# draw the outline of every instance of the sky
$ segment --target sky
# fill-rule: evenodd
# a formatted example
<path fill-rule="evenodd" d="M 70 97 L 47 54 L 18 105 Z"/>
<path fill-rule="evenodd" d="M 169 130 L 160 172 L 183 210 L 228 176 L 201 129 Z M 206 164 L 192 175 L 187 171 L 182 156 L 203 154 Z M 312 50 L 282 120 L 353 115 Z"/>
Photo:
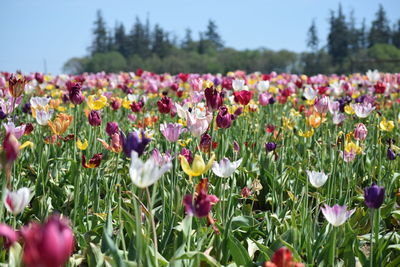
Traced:
<path fill-rule="evenodd" d="M 226 45 L 238 49 L 252 49 L 264 47 L 276 50 L 287 49 L 298 52 L 306 50 L 306 35 L 311 23 L 314 18 L 322 45 L 326 43 L 326 38 L 329 28 L 328 19 L 331 10 L 337 10 L 338 4 L 342 4 L 345 14 L 349 14 L 351 9 L 355 11 L 356 22 L 360 24 L 364 17 L 368 25 L 373 20 L 379 4 L 383 5 L 391 24 L 400 19 L 400 0 L 249 0 L 245 1 L 231 0 L 204 0 L 200 1 L 180 0 L 111 0 L 2 0 L 0 11 L 0 71 L 14 72 L 19 69 L 25 72 L 47 71 L 54 74 L 61 74 L 63 64 L 72 57 L 81 57 L 87 55 L 91 43 L 93 26 L 97 9 L 101 10 L 109 28 L 113 28 L 117 22 L 122 22 L 129 31 L 137 15 L 143 22 L 148 16 L 152 25 L 157 23 L 179 38 L 183 38 L 186 28 L 191 28 L 194 38 L 198 38 L 198 32 L 205 30 L 208 20 L 213 18 Z"/>

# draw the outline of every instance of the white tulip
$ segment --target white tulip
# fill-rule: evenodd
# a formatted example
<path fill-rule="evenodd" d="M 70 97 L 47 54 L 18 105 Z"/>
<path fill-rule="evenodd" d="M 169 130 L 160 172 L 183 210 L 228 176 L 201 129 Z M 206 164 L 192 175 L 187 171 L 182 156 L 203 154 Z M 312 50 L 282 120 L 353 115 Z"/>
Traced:
<path fill-rule="evenodd" d="M 242 161 L 242 159 L 237 160 L 239 161 L 229 162 L 231 161 L 227 158 L 223 158 L 219 163 L 215 162 L 214 161 L 212 169 L 214 173 L 214 174 L 220 177 L 226 177 L 224 178 L 231 176 L 240 165 Z"/>
<path fill-rule="evenodd" d="M 22 212 L 29 203 L 31 199 L 31 193 L 29 189 L 25 187 L 21 188 L 16 192 L 12 192 L 7 189 L 6 188 L 5 193 L 3 197 L 3 201 L 5 206 L 7 210 L 15 215 L 16 215 Z"/>
<path fill-rule="evenodd" d="M 324 172 L 306 171 L 310 182 L 314 187 L 318 188 L 324 185 L 326 182 L 328 178 L 328 174 L 327 176 Z"/>
<path fill-rule="evenodd" d="M 136 151 L 132 151 L 131 158 L 131 163 L 129 171 L 132 182 L 139 188 L 145 188 L 150 186 L 160 179 L 162 175 L 170 169 L 172 165 L 170 161 L 160 167 L 158 165 L 156 161 L 151 157 L 145 162 L 144 162 L 138 157 L 138 153 Z"/>

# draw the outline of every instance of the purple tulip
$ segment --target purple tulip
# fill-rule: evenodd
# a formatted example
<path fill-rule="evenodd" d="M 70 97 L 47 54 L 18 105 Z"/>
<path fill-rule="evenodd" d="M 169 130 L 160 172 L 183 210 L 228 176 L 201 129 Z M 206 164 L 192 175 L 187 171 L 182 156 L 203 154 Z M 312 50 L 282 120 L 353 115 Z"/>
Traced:
<path fill-rule="evenodd" d="M 387 149 L 387 156 L 389 160 L 395 160 L 397 155 L 396 154 L 390 147 Z"/>
<path fill-rule="evenodd" d="M 183 148 L 180 154 L 180 155 L 184 156 L 190 165 L 192 164 L 193 160 L 193 156 L 190 150 L 186 148 Z"/>
<path fill-rule="evenodd" d="M 216 123 L 219 128 L 228 128 L 231 126 L 232 122 L 232 117 L 228 110 L 226 106 L 221 106 L 220 108 L 219 106 L 219 111 L 216 117 Z"/>
<path fill-rule="evenodd" d="M 210 88 L 205 89 L 204 93 L 205 95 L 207 107 L 211 110 L 215 110 L 217 109 L 222 105 L 223 101 L 223 93 L 218 92 L 217 90 L 212 87 L 208 87 Z"/>
<path fill-rule="evenodd" d="M 277 145 L 275 145 L 277 144 L 273 142 L 269 142 L 265 144 L 265 148 L 267 152 L 270 152 L 275 150 Z"/>
<path fill-rule="evenodd" d="M 174 142 L 178 141 L 179 138 L 182 133 L 186 131 L 186 129 L 182 128 L 182 125 L 178 123 L 164 123 L 160 125 L 160 131 L 169 142 Z"/>
<path fill-rule="evenodd" d="M 374 209 L 378 209 L 382 204 L 384 200 L 385 191 L 384 187 L 381 187 L 375 184 L 371 184 L 373 185 L 364 189 L 364 195 L 365 203 L 369 208 Z"/>
<path fill-rule="evenodd" d="M 81 85 L 80 83 L 68 82 L 66 86 L 67 86 L 68 91 L 68 95 L 70 100 L 73 104 L 77 105 L 81 104 L 84 100 L 85 99 L 83 94 L 82 93 L 81 89 Z"/>
<path fill-rule="evenodd" d="M 119 126 L 117 122 L 108 122 L 106 126 L 106 133 L 111 137 L 113 134 L 118 133 L 119 133 Z"/>
<path fill-rule="evenodd" d="M 99 111 L 93 110 L 89 113 L 88 120 L 90 125 L 93 126 L 98 126 L 100 125 L 102 121 L 101 116 Z"/>
<path fill-rule="evenodd" d="M 144 132 L 141 133 L 141 138 L 139 138 L 139 136 L 137 132 L 129 132 L 127 139 L 123 133 L 122 134 L 122 140 L 123 150 L 126 156 L 126 157 L 130 158 L 131 157 L 131 153 L 132 151 L 136 151 L 140 157 L 143 154 L 145 149 L 147 145 L 151 140 L 145 136 Z"/>

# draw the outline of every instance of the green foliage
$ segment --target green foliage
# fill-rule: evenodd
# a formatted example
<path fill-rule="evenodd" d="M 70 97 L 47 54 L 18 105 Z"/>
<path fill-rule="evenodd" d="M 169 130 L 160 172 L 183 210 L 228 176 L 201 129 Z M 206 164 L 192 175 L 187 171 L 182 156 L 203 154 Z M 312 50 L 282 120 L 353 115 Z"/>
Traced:
<path fill-rule="evenodd" d="M 85 65 L 85 70 L 89 72 L 99 72 L 103 71 L 108 72 L 116 72 L 127 69 L 127 65 L 126 60 L 119 52 L 115 52 L 102 53 L 98 53 L 94 55 L 89 59 Z"/>

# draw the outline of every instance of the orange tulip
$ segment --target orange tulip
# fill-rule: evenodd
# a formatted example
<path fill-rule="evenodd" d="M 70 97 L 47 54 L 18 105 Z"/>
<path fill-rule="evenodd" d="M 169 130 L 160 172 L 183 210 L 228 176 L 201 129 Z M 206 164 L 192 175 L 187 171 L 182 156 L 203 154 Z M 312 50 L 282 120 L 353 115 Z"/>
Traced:
<path fill-rule="evenodd" d="M 63 114 L 65 113 L 60 113 L 54 121 L 48 121 L 48 124 L 50 128 L 54 135 L 61 136 L 67 129 L 71 123 L 73 118 L 72 117 L 71 115 Z"/>

